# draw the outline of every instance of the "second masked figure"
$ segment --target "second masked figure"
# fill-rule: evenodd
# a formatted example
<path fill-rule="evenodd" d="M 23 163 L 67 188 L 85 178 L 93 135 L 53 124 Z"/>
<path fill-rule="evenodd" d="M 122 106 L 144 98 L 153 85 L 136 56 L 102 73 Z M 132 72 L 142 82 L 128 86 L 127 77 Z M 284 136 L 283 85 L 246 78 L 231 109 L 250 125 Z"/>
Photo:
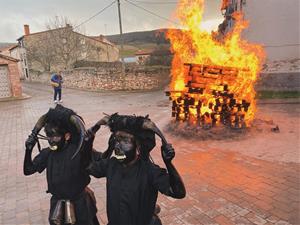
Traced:
<path fill-rule="evenodd" d="M 107 183 L 107 213 L 109 225 L 139 225 L 162 224 L 157 214 L 157 203 L 158 192 L 171 197 L 179 199 L 184 198 L 186 193 L 181 177 L 172 163 L 175 153 L 172 145 L 168 144 L 161 133 L 150 119 L 146 117 L 127 116 L 114 114 L 112 116 L 108 116 L 99 121 L 96 125 L 88 130 L 88 135 L 91 140 L 94 138 L 94 133 L 103 125 L 108 125 L 112 133 L 109 142 L 108 150 L 100 157 L 97 160 L 93 159 L 88 169 L 89 173 L 97 178 L 106 177 Z M 155 137 L 155 133 L 160 135 L 163 139 L 163 143 L 161 147 L 161 153 L 166 169 L 154 164 L 150 159 L 149 153 L 156 146 Z M 111 153 L 115 156 L 110 157 Z"/>

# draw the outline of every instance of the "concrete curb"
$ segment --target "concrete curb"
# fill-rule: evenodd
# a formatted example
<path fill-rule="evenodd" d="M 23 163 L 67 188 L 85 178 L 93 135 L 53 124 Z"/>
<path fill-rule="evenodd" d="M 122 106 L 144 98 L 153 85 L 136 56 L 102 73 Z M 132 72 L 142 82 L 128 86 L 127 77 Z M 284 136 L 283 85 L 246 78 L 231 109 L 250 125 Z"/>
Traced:
<path fill-rule="evenodd" d="M 23 93 L 21 97 L 12 97 L 4 98 L 0 98 L 0 102 L 6 102 L 20 100 L 25 100 L 30 98 L 33 96 L 28 95 L 24 93 Z"/>

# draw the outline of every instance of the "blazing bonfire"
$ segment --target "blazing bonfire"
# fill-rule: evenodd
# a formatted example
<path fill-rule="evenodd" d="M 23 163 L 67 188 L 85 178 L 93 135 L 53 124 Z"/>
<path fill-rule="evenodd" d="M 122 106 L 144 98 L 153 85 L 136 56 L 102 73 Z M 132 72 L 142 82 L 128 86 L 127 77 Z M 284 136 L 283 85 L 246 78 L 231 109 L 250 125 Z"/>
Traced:
<path fill-rule="evenodd" d="M 260 45 L 252 44 L 241 38 L 241 32 L 248 26 L 248 22 L 243 19 L 243 15 L 241 11 L 233 13 L 234 25 L 221 39 L 216 32 L 209 33 L 201 28 L 202 15 L 204 10 L 204 0 L 180 0 L 176 13 L 184 29 L 178 30 L 173 29 L 169 30 L 167 36 L 170 40 L 171 44 L 171 49 L 174 55 L 171 72 L 172 78 L 170 86 L 170 90 L 167 94 L 172 102 L 172 115 L 176 121 L 182 121 L 198 127 L 207 128 L 216 127 L 223 124 L 227 127 L 236 128 L 241 128 L 250 126 L 251 122 L 254 118 L 256 107 L 254 85 L 256 81 L 262 65 L 264 57 L 264 53 L 263 49 Z"/>

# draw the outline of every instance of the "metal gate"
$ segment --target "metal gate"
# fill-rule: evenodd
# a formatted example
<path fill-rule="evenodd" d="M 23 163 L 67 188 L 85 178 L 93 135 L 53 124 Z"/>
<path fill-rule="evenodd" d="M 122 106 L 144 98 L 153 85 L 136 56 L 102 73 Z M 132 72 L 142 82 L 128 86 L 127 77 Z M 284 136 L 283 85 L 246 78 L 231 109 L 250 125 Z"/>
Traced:
<path fill-rule="evenodd" d="M 8 70 L 7 66 L 0 66 L 0 98 L 9 97 L 11 96 L 11 92 L 10 87 L 8 76 Z"/>

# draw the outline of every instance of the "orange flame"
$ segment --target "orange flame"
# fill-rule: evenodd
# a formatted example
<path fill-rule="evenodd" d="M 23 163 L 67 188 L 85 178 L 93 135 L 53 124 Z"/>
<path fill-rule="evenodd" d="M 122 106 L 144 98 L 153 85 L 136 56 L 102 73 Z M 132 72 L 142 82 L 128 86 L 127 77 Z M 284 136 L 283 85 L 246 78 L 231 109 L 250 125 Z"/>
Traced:
<path fill-rule="evenodd" d="M 236 68 L 239 72 L 234 81 L 230 80 L 223 80 L 224 83 L 230 84 L 230 91 L 234 93 L 237 98 L 246 100 L 251 104 L 244 120 L 249 121 L 253 120 L 256 109 L 254 85 L 261 68 L 265 55 L 262 46 L 256 44 L 252 44 L 241 38 L 241 33 L 248 26 L 248 22 L 242 19 L 244 14 L 235 12 L 234 15 L 235 26 L 233 27 L 232 31 L 227 34 L 222 42 L 216 40 L 211 33 L 201 30 L 200 26 L 204 9 L 204 0 L 180 0 L 176 12 L 182 26 L 186 29 L 179 30 L 169 29 L 167 36 L 171 42 L 171 48 L 174 55 L 171 72 L 172 76 L 172 80 L 170 86 L 171 91 L 186 91 L 186 75 L 184 63 L 188 63 L 221 66 L 225 67 Z M 208 100 L 209 103 L 214 100 Z"/>

